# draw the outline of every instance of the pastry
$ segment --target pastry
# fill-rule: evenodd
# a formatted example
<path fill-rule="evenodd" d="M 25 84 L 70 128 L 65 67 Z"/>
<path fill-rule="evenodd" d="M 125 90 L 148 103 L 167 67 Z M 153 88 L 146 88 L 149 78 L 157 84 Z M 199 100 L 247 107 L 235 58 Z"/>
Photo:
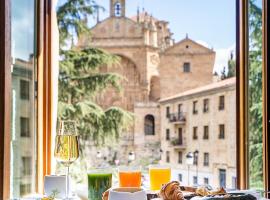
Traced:
<path fill-rule="evenodd" d="M 162 200 L 184 200 L 184 197 L 180 187 L 180 183 L 176 181 L 173 181 L 163 186 L 160 192 L 160 196 L 164 199 Z"/>

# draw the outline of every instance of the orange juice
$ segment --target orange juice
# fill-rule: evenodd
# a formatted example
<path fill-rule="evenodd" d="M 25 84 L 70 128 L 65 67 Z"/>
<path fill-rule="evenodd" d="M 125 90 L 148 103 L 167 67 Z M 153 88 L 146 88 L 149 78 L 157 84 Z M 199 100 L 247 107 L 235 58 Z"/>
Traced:
<path fill-rule="evenodd" d="M 149 171 L 150 181 L 150 189 L 153 190 L 160 190 L 163 184 L 170 182 L 171 176 L 171 170 L 170 168 L 154 167 L 150 167 Z"/>
<path fill-rule="evenodd" d="M 141 173 L 140 171 L 136 172 L 138 171 L 119 171 L 119 186 L 122 187 L 141 187 Z"/>

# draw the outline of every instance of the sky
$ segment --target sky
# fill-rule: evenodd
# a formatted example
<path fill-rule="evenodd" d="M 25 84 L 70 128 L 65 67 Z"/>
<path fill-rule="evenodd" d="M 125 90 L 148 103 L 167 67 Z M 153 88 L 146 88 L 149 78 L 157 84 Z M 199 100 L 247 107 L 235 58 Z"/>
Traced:
<path fill-rule="evenodd" d="M 227 64 L 231 51 L 234 51 L 235 47 L 236 27 L 235 4 L 235 0 L 126 0 L 126 16 L 130 17 L 136 15 L 138 6 L 142 12 L 143 7 L 148 13 L 161 20 L 165 20 L 169 22 L 169 27 L 174 34 L 173 37 L 177 42 L 186 37 L 186 33 L 192 39 L 208 47 L 213 48 L 216 52 L 216 59 L 214 71 L 220 72 Z M 100 14 L 102 20 L 109 16 L 109 0 L 96 0 L 97 3 L 105 8 L 105 12 Z"/>

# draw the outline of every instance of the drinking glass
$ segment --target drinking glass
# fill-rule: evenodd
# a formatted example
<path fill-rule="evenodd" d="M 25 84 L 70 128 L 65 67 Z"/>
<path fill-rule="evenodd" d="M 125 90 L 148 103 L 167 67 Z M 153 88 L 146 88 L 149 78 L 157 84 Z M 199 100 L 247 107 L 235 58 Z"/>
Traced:
<path fill-rule="evenodd" d="M 154 191 L 156 190 L 160 190 L 161 189 L 163 184 L 168 184 L 166 183 L 170 182 L 171 176 L 171 168 L 166 166 L 152 165 L 151 164 L 149 168 L 150 184 L 150 189 Z"/>
<path fill-rule="evenodd" d="M 79 151 L 78 136 L 76 130 L 76 125 L 75 121 L 61 121 L 59 130 L 55 140 L 55 146 L 54 155 L 57 161 L 62 164 L 66 167 L 66 199 L 68 199 L 69 193 L 69 168 L 72 163 L 79 157 Z"/>
<path fill-rule="evenodd" d="M 118 168 L 119 178 L 119 187 L 141 187 L 141 167 L 126 167 L 122 166 Z"/>
<path fill-rule="evenodd" d="M 91 200 L 101 200 L 102 198 L 102 194 L 107 190 L 112 187 L 112 171 L 109 169 L 93 169 L 95 170 L 91 170 L 88 174 L 88 199 Z"/>

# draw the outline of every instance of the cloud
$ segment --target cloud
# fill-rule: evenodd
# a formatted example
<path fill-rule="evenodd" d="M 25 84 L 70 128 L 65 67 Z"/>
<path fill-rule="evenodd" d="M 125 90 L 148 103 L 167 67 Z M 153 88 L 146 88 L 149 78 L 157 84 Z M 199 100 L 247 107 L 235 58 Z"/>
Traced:
<path fill-rule="evenodd" d="M 232 51 L 235 56 L 235 49 L 236 45 L 234 44 L 227 48 L 215 49 L 213 50 L 216 52 L 216 56 L 215 61 L 213 72 L 218 72 L 216 73 L 220 74 L 224 67 L 226 67 L 225 68 L 227 72 L 228 65 L 228 61 L 230 58 Z M 196 41 L 196 42 L 208 48 L 212 49 L 213 47 L 206 42 L 201 40 Z"/>

